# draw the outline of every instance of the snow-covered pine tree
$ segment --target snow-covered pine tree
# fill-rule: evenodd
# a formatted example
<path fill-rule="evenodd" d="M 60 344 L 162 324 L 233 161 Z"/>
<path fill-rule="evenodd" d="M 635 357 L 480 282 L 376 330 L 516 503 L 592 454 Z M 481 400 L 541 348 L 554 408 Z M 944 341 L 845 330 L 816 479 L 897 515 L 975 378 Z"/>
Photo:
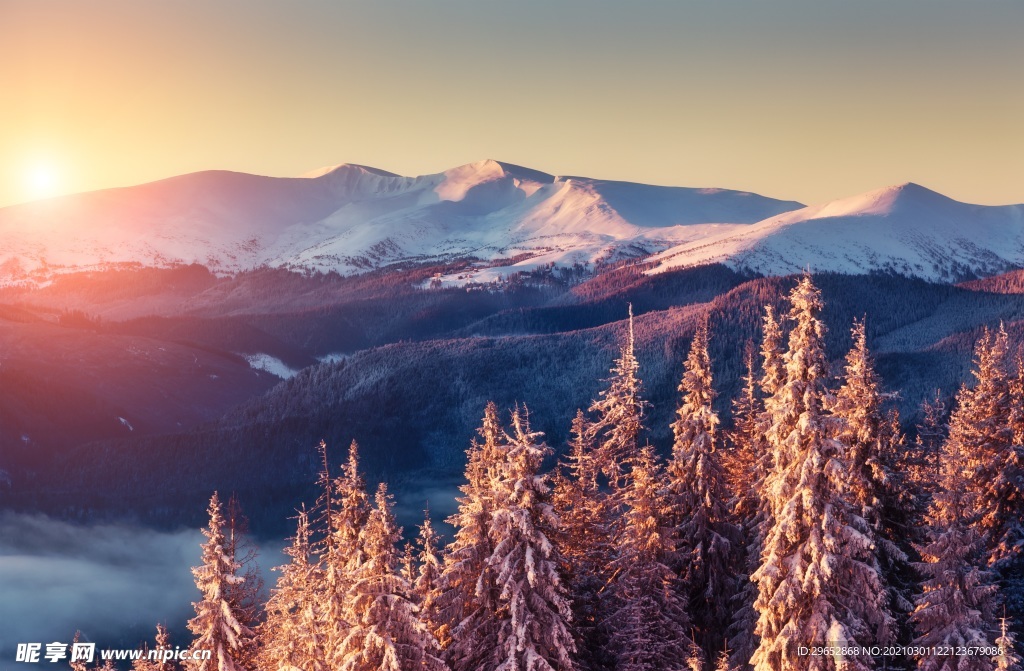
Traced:
<path fill-rule="evenodd" d="M 400 572 L 403 579 L 410 585 L 414 585 L 418 572 L 418 568 L 416 562 L 416 555 L 414 545 L 411 541 L 406 541 L 403 546 L 403 550 L 400 561 Z M 412 591 L 409 596 L 418 606 L 418 598 L 416 592 Z"/>
<path fill-rule="evenodd" d="M 998 458 L 998 476 L 988 487 L 993 506 L 991 516 L 998 529 L 990 556 L 990 561 L 999 574 L 1001 591 L 1011 621 L 1017 628 L 1017 633 L 1024 634 L 1024 358 L 1019 352 L 1015 359 L 1015 370 L 1009 381 L 1008 390 L 1010 405 L 1009 422 L 1012 435 L 1011 443 Z"/>
<path fill-rule="evenodd" d="M 767 435 L 776 457 L 776 467 L 766 480 L 764 491 L 771 504 L 772 523 L 765 539 L 761 565 L 752 577 L 760 588 L 755 607 L 759 614 L 756 633 L 761 639 L 750 663 L 759 671 L 785 671 L 801 669 L 872 669 L 873 659 L 862 656 L 817 657 L 798 654 L 798 646 L 849 646 L 882 644 L 891 640 L 894 624 L 886 608 L 886 595 L 868 534 L 868 525 L 859 514 L 859 508 L 842 496 L 849 473 L 845 447 L 831 436 L 840 435 L 842 421 L 826 414 L 829 392 L 826 383 L 828 367 L 823 345 L 825 328 L 819 316 L 823 306 L 820 293 L 806 274 L 790 294 L 790 320 L 794 322 L 785 358 L 786 380 L 767 405 L 772 420 Z"/>
<path fill-rule="evenodd" d="M 586 418 L 579 409 L 572 423 L 569 450 L 554 476 L 552 503 L 561 522 L 555 541 L 562 559 L 562 571 L 570 596 L 574 627 L 577 637 L 577 660 L 580 667 L 589 671 L 599 671 L 611 668 L 611 660 L 603 654 L 607 646 L 602 636 L 599 593 L 609 576 L 607 563 L 611 554 L 609 539 L 602 512 L 603 494 L 598 485 L 598 469 L 594 459 L 593 447 Z"/>
<path fill-rule="evenodd" d="M 665 520 L 666 509 L 662 494 L 662 473 L 652 446 L 644 446 L 628 475 L 623 530 L 614 539 L 613 575 L 602 595 L 608 615 L 603 625 L 608 634 L 610 651 L 614 655 L 616 671 L 674 671 L 680 669 L 688 658 L 692 641 L 688 634 L 690 623 L 679 577 L 669 567 L 674 547 Z"/>
<path fill-rule="evenodd" d="M 381 483 L 377 489 L 374 506 L 360 532 L 360 545 L 364 558 L 355 570 L 348 597 L 351 622 L 337 651 L 334 667 L 340 671 L 449 671 L 441 658 L 438 643 L 419 616 L 417 606 L 408 598 L 412 588 L 398 571 L 398 553 L 396 545 L 401 536 L 401 528 L 396 526 L 392 510 L 393 504 L 385 483 Z"/>
<path fill-rule="evenodd" d="M 318 627 L 324 647 L 324 661 L 328 668 L 334 668 L 339 658 L 341 641 L 345 639 L 352 615 L 349 609 L 348 596 L 355 574 L 366 557 L 360 542 L 362 530 L 370 514 L 370 506 L 364 479 L 359 470 L 358 444 L 353 440 L 349 448 L 348 457 L 341 474 L 330 483 L 331 493 L 327 500 L 333 502 L 328 519 L 329 527 L 319 570 L 319 588 L 315 603 L 315 611 L 319 618 Z"/>
<path fill-rule="evenodd" d="M 570 605 L 559 575 L 559 557 L 550 536 L 557 530 L 559 521 L 550 503 L 550 487 L 545 476 L 540 473 L 541 463 L 551 450 L 540 441 L 542 433 L 530 431 L 527 410 L 516 408 L 512 415 L 512 432 L 508 439 L 506 458 L 493 485 L 497 493 L 489 532 L 494 548 L 487 563 L 494 575 L 499 594 L 496 640 L 493 658 L 478 671 L 575 671 L 575 642 L 570 623 L 571 615 Z"/>
<path fill-rule="evenodd" d="M 908 512 L 913 506 L 904 482 L 903 474 L 896 470 L 896 461 L 903 439 L 899 429 L 898 416 L 889 416 L 883 409 L 884 400 L 892 396 L 881 393 L 881 382 L 867 346 L 866 326 L 864 319 L 854 322 L 851 332 L 853 344 L 846 356 L 842 385 L 836 394 L 831 412 L 842 421 L 840 432 L 836 437 L 847 449 L 848 474 L 841 483 L 846 486 L 843 494 L 857 507 L 857 512 L 868 523 L 868 536 L 876 556 L 888 594 L 888 609 L 896 616 L 898 641 L 908 643 L 913 633 L 907 619 L 913 607 L 912 598 L 916 580 L 908 555 L 910 538 Z"/>
<path fill-rule="evenodd" d="M 983 535 L 972 525 L 977 495 L 967 485 L 966 461 L 959 444 L 951 440 L 946 443 L 942 456 L 940 484 L 935 493 L 929 513 L 929 541 L 919 549 L 924 560 L 917 566 L 923 578 L 922 593 L 915 598 L 915 609 L 911 616 L 917 635 L 913 646 L 992 646 L 996 628 L 994 611 L 998 594 L 992 573 L 984 567 L 985 552 Z M 990 657 L 942 654 L 924 656 L 918 660 L 918 670 L 923 671 L 990 671 L 996 667 Z"/>
<path fill-rule="evenodd" d="M 173 671 L 176 667 L 175 663 L 171 660 L 165 660 L 162 656 L 163 651 L 171 649 L 170 636 L 167 627 L 161 623 L 156 624 L 155 650 L 161 653 L 161 658 L 157 660 L 154 666 L 154 671 Z"/>
<path fill-rule="evenodd" d="M 236 574 L 240 565 L 226 553 L 225 521 L 219 498 L 216 491 L 211 498 L 208 509 L 209 525 L 203 532 L 208 540 L 202 546 L 202 564 L 192 569 L 196 584 L 202 595 L 202 601 L 192 603 L 197 615 L 188 622 L 188 628 L 195 636 L 190 648 L 190 652 L 211 651 L 211 659 L 190 661 L 188 667 L 192 671 L 250 671 L 239 662 L 240 653 L 246 649 L 255 633 L 239 622 L 239 615 L 228 599 L 228 586 L 241 583 L 244 579 Z"/>
<path fill-rule="evenodd" d="M 439 549 L 440 538 L 433 528 L 428 507 L 424 512 L 424 522 L 419 528 L 417 543 L 419 551 L 418 557 L 419 569 L 413 587 L 414 601 L 421 607 L 421 617 L 435 636 L 440 624 L 437 609 L 437 601 L 440 595 L 440 581 L 442 569 L 442 560 L 438 553 Z"/>
<path fill-rule="evenodd" d="M 249 521 L 236 494 L 232 493 L 225 507 L 225 520 L 226 554 L 239 565 L 239 574 L 244 580 L 240 583 L 228 586 L 227 590 L 228 600 L 239 617 L 240 623 L 248 629 L 255 631 L 261 621 L 264 609 L 263 598 L 264 581 L 260 573 L 258 562 L 258 549 L 249 535 Z M 247 668 L 255 668 L 257 651 L 254 639 L 239 653 L 239 662 Z"/>
<path fill-rule="evenodd" d="M 608 381 L 609 385 L 590 406 L 589 410 L 597 417 L 589 426 L 590 432 L 588 439 L 593 441 L 595 464 L 609 483 L 613 506 L 621 505 L 620 492 L 631 462 L 639 453 L 639 438 L 643 430 L 643 416 L 648 403 L 642 399 L 642 385 L 639 375 L 639 364 L 635 354 L 635 340 L 632 308 L 630 304 L 627 338 L 620 351 L 620 357 L 616 359 Z"/>
<path fill-rule="evenodd" d="M 307 671 L 326 671 L 327 667 L 324 661 L 313 586 L 310 581 L 313 577 L 315 566 L 311 556 L 310 526 L 307 512 L 303 509 L 298 512 L 296 532 L 291 545 L 283 551 L 291 558 L 288 564 L 273 568 L 281 573 L 265 607 L 266 619 L 258 629 L 259 646 L 258 667 L 272 669 L 286 664 Z"/>
<path fill-rule="evenodd" d="M 743 572 L 738 575 L 736 593 L 732 598 L 733 610 L 732 621 L 728 630 L 731 660 L 725 660 L 734 667 L 746 669 L 757 645 L 754 631 L 758 616 L 753 607 L 757 594 L 757 586 L 749 578 L 759 565 L 761 548 L 767 522 L 767 505 L 761 494 L 764 480 L 769 470 L 770 452 L 761 427 L 764 410 L 758 391 L 758 378 L 753 345 L 749 342 L 745 352 L 746 373 L 743 377 L 740 396 L 733 401 L 734 428 L 728 435 L 731 456 L 726 463 L 730 487 L 733 494 L 732 507 L 734 517 L 741 526 L 746 543 L 741 549 Z"/>
<path fill-rule="evenodd" d="M 665 500 L 669 532 L 674 546 L 670 567 L 681 577 L 697 644 L 703 650 L 702 659 L 708 659 L 724 647 L 731 611 L 730 602 L 735 590 L 735 554 L 739 544 L 739 532 L 729 519 L 726 503 L 725 475 L 715 443 L 715 433 L 720 419 L 711 407 L 715 396 L 708 345 L 708 328 L 705 320 L 698 328 L 691 344 L 679 390 L 683 397 L 672 426 L 674 438 L 671 459 L 666 467 Z"/>
<path fill-rule="evenodd" d="M 1008 626 L 1007 619 L 1005 616 L 1001 619 L 1000 636 L 994 641 L 999 651 L 995 660 L 997 671 L 1020 671 L 1022 667 L 1021 664 L 1021 658 L 1017 652 L 1015 636 Z"/>
<path fill-rule="evenodd" d="M 459 510 L 446 521 L 456 528 L 454 539 L 446 548 L 442 573 L 439 582 L 439 596 L 436 602 L 440 621 L 438 636 L 449 664 L 454 671 L 479 671 L 487 655 L 494 650 L 497 633 L 495 615 L 498 599 L 493 572 L 486 563 L 494 548 L 489 533 L 494 505 L 492 486 L 498 468 L 504 462 L 507 449 L 496 405 L 490 401 L 485 409 L 482 425 L 478 430 L 482 443 L 474 439 L 467 451 L 466 484 L 460 487 Z"/>

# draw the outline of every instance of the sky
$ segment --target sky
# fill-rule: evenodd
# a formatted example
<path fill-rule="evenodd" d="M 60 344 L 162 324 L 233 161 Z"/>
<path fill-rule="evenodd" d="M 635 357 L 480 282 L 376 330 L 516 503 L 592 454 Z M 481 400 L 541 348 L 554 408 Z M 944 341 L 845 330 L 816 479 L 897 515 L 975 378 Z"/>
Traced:
<path fill-rule="evenodd" d="M 0 0 L 0 206 L 62 193 L 135 184 L 198 170 L 223 169 L 291 177 L 328 164 L 360 163 L 407 175 L 431 173 L 489 157 L 554 173 L 682 186 L 737 188 L 812 204 L 910 180 L 964 201 L 988 204 L 1024 203 L 1024 2 L 941 0 L 689 0 L 618 2 L 603 0 L 305 0 L 294 2 L 259 0 Z"/>

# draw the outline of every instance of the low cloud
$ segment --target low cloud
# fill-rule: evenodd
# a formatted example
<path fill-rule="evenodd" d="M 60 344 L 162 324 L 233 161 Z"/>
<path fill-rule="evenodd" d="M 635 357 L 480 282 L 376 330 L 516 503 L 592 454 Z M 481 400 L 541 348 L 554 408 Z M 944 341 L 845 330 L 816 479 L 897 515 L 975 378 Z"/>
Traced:
<path fill-rule="evenodd" d="M 96 642 L 99 648 L 134 647 L 142 638 L 151 639 L 157 622 L 165 622 L 177 635 L 171 643 L 185 645 L 183 626 L 194 613 L 191 603 L 199 598 L 190 569 L 199 562 L 202 537 L 198 529 L 168 533 L 127 525 L 105 524 L 85 526 L 66 523 L 43 516 L 1 512 L 0 521 L 0 669 L 5 669 L 14 661 L 17 642 L 69 642 L 79 629 L 85 640 Z"/>

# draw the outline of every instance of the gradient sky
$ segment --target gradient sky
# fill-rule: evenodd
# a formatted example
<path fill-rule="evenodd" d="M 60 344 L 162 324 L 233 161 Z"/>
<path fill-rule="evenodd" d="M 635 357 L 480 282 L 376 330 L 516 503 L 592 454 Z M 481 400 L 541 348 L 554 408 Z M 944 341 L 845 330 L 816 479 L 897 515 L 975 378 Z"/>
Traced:
<path fill-rule="evenodd" d="M 303 0 L 294 2 L 255 0 L 0 0 L 0 206 L 29 199 L 47 189 L 64 192 L 133 184 L 212 167 L 288 177 L 338 162 L 362 163 L 411 176 L 493 157 L 555 173 L 676 185 L 738 188 L 812 203 L 912 180 L 961 200 L 989 204 L 1024 203 L 1024 3 L 1019 0 L 781 0 L 618 1 L 592 0 Z"/>

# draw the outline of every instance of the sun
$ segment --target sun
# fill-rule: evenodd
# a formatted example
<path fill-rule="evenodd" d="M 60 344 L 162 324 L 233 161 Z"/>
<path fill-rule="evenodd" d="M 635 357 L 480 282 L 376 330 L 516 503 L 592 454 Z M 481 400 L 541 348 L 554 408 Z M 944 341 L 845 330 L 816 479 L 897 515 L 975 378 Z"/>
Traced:
<path fill-rule="evenodd" d="M 24 175 L 24 183 L 27 196 L 32 200 L 38 200 L 52 197 L 60 193 L 60 176 L 59 171 L 53 162 L 39 162 L 31 163 L 26 167 Z"/>

